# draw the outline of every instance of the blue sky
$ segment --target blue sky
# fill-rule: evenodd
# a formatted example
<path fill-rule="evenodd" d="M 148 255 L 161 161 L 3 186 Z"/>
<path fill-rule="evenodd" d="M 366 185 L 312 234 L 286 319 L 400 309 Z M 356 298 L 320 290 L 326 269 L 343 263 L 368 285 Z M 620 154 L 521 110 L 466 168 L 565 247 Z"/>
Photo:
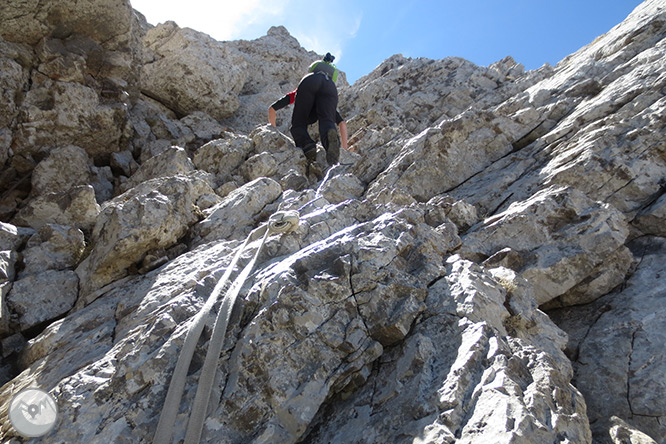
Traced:
<path fill-rule="evenodd" d="M 272 25 L 284 25 L 303 47 L 321 54 L 330 52 L 336 56 L 336 63 L 351 83 L 370 72 L 386 58 L 399 53 L 409 57 L 424 57 L 438 59 L 450 56 L 460 56 L 479 65 L 486 66 L 509 55 L 528 69 L 537 69 L 545 63 L 553 65 L 621 22 L 642 1 L 636 0 L 441 0 L 339 0 L 335 2 L 317 2 L 302 0 L 130 0 L 134 8 L 143 13 L 151 25 L 173 20 L 182 27 L 189 27 L 208 34 L 218 40 L 254 39 L 263 36 Z"/>

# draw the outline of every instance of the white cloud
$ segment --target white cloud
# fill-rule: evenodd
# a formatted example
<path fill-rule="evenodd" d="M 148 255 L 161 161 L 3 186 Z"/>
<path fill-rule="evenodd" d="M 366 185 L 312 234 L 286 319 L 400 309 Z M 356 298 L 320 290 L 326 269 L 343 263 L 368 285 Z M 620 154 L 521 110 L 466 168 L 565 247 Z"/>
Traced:
<path fill-rule="evenodd" d="M 336 56 L 336 62 L 340 62 L 343 58 L 344 49 L 347 43 L 355 37 L 361 25 L 363 15 L 359 4 L 349 0 L 341 0 L 334 6 L 328 3 L 298 0 L 131 0 L 133 7 L 146 16 L 148 22 L 155 25 L 170 20 L 175 21 L 180 27 L 188 27 L 207 34 L 218 40 L 252 39 L 264 35 L 271 26 L 284 25 L 303 47 L 321 54 L 329 52 Z"/>
<path fill-rule="evenodd" d="M 329 52 L 336 56 L 336 63 L 343 60 L 344 50 L 347 43 L 355 37 L 361 25 L 363 14 L 358 3 L 342 1 L 333 7 L 330 3 L 320 2 L 308 6 L 307 20 L 301 19 L 295 20 L 291 23 L 286 24 L 287 28 L 301 44 L 305 48 L 321 54 Z"/>
<path fill-rule="evenodd" d="M 216 39 L 221 40 L 235 39 L 247 26 L 265 21 L 279 23 L 288 3 L 274 0 L 220 0 L 131 0 L 132 6 L 146 16 L 148 22 L 155 25 L 170 20 L 175 21 L 180 27 L 188 27 L 210 35 Z"/>

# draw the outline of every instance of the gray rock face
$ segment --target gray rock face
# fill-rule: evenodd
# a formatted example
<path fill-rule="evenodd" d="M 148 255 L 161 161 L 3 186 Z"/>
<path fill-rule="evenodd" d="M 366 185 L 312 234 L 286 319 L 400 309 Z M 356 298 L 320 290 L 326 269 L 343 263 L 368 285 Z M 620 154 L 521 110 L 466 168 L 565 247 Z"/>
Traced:
<path fill-rule="evenodd" d="M 181 29 L 171 21 L 149 30 L 144 38 L 144 45 L 148 48 L 150 60 L 143 65 L 141 86 L 143 93 L 158 100 L 183 116 L 195 111 L 204 111 L 219 120 L 232 114 L 239 106 L 238 94 L 243 86 L 246 74 L 246 65 L 241 55 L 204 34 L 188 29 Z"/>
<path fill-rule="evenodd" d="M 21 276 L 40 273 L 46 270 L 65 270 L 76 266 L 84 253 L 85 245 L 85 240 L 83 232 L 77 228 L 58 225 L 48 224 L 40 228 L 36 234 L 31 237 L 22 253 L 24 268 L 21 272 Z"/>
<path fill-rule="evenodd" d="M 0 36 L 0 46 L 1 50 L 0 65 L 2 68 L 0 76 L 0 82 L 3 100 L 0 106 L 0 123 L 5 131 L 12 121 L 17 117 L 20 105 L 14 92 L 22 89 L 28 84 L 29 78 L 29 72 L 25 66 L 29 62 L 33 55 L 31 49 L 25 45 L 13 44 L 4 40 Z M 8 155 L 7 146 L 3 148 L 3 156 L 0 160 L 6 162 Z M 2 138 L 7 138 L 7 133 Z"/>
<path fill-rule="evenodd" d="M 200 147 L 197 151 L 193 159 L 194 165 L 198 168 L 216 175 L 216 178 L 220 181 L 226 181 L 231 178 L 231 173 L 239 167 L 249 155 L 253 148 L 252 140 L 245 136 L 228 135 L 223 138 L 214 140 Z"/>
<path fill-rule="evenodd" d="M 567 293 L 567 305 L 588 302 L 606 293 L 622 282 L 634 258 L 624 245 L 629 233 L 628 227 L 621 213 L 607 205 L 598 205 L 576 190 L 551 188 L 535 194 L 532 199 L 514 204 L 505 211 L 487 219 L 465 238 L 461 253 L 472 256 L 491 257 L 501 249 L 509 247 L 523 256 L 522 265 L 518 271 L 538 289 L 536 296 L 537 303 L 543 304 Z M 573 299 L 571 291 L 583 281 L 587 285 L 581 296 L 582 300 Z M 597 286 L 592 286 L 589 277 L 594 277 Z"/>
<path fill-rule="evenodd" d="M 205 211 L 206 217 L 193 228 L 196 239 L 195 243 L 208 242 L 216 240 L 243 237 L 249 233 L 247 229 L 250 224 L 254 225 L 255 220 L 264 207 L 277 199 L 282 194 L 282 189 L 278 183 L 268 178 L 259 178 L 237 189 L 231 193 L 221 202 Z"/>
<path fill-rule="evenodd" d="M 160 178 L 147 181 L 107 203 L 98 216 L 91 237 L 93 249 L 76 270 L 81 282 L 81 293 L 86 294 L 123 276 L 128 268 L 140 260 L 152 249 L 172 247 L 186 232 L 188 227 L 200 218 L 196 206 L 197 199 L 202 195 L 213 192 L 208 183 L 200 177 L 194 175 Z"/>
<path fill-rule="evenodd" d="M 78 296 L 78 278 L 73 271 L 59 271 L 53 270 L 29 276 L 14 282 L 11 290 L 7 296 L 8 309 L 18 315 L 18 330 L 22 331 L 64 314 L 72 308 Z"/>
<path fill-rule="evenodd" d="M 44 37 L 53 35 L 60 36 L 67 36 L 69 30 L 74 29 L 98 42 L 107 42 L 121 39 L 130 31 L 131 25 L 132 10 L 129 1 L 123 0 L 118 1 L 96 0 L 82 5 L 75 1 L 64 1 L 55 3 L 32 0 L 24 0 L 8 4 L 3 9 L 0 18 L 3 23 L 3 29 L 0 35 L 8 40 L 35 45 Z"/>
<path fill-rule="evenodd" d="M 194 171 L 194 166 L 184 149 L 173 145 L 172 147 L 149 159 L 141 165 L 133 175 L 121 186 L 121 190 L 126 191 L 148 180 L 163 177 L 167 177 L 182 174 L 186 174 Z"/>
<path fill-rule="evenodd" d="M 94 188 L 90 185 L 80 185 L 65 192 L 55 193 L 47 193 L 30 200 L 16 215 L 12 221 L 15 225 L 32 227 L 37 230 L 48 223 L 72 226 L 86 230 L 93 226 L 100 211 L 100 207 L 96 200 Z"/>
<path fill-rule="evenodd" d="M 0 39 L 0 313 L 0 442 L 10 444 L 20 439 L 6 417 L 14 393 L 33 384 L 51 392 L 59 402 L 59 422 L 44 442 L 152 442 L 176 363 L 192 320 L 226 270 L 237 276 L 263 242 L 253 238 L 233 271 L 230 263 L 245 239 L 279 210 L 299 210 L 299 223 L 291 233 L 269 235 L 240 291 L 218 361 L 201 443 L 285 443 L 662 443 L 666 434 L 664 354 L 665 234 L 664 65 L 666 58 L 666 5 L 663 0 L 647 0 L 618 26 L 558 64 L 527 72 L 511 56 L 484 68 L 459 58 L 432 60 L 393 56 L 353 85 L 339 81 L 341 113 L 348 119 L 351 148 L 323 180 L 307 175 L 306 160 L 285 131 L 289 113 L 278 116 L 278 128 L 265 124 L 267 106 L 295 86 L 315 54 L 306 51 L 280 26 L 255 41 L 220 42 L 171 22 L 152 27 L 124 1 L 96 0 L 88 5 L 24 0 L 2 9 Z M 205 318 L 205 332 L 196 347 L 175 420 L 173 443 L 184 439 L 214 321 Z"/>
<path fill-rule="evenodd" d="M 66 192 L 77 186 L 86 185 L 92 183 L 92 174 L 90 162 L 90 158 L 83 149 L 73 146 L 68 146 L 51 151 L 48 157 L 37 165 L 33 171 L 32 178 L 32 191 L 37 194 Z"/>
<path fill-rule="evenodd" d="M 419 323 L 403 343 L 385 352 L 372 368 L 372 384 L 367 384 L 356 393 L 340 395 L 319 418 L 321 422 L 306 442 L 394 442 L 397 438 L 418 437 L 424 442 L 481 442 L 493 440 L 504 442 L 550 442 L 565 436 L 571 442 L 590 442 L 590 434 L 585 421 L 585 403 L 580 393 L 565 382 L 570 378 L 571 366 L 556 346 L 566 340 L 562 332 L 550 322 L 545 314 L 534 309 L 533 291 L 528 283 L 506 269 L 487 272 L 469 262 L 452 258 L 447 267 L 446 276 L 430 287 L 424 321 Z M 534 345 L 547 337 L 553 348 L 546 350 Z"/>
<path fill-rule="evenodd" d="M 45 79 L 38 83 L 33 80 L 33 87 L 26 95 L 22 110 L 22 120 L 15 137 L 15 154 L 30 160 L 45 154 L 45 148 L 72 144 L 84 148 L 92 157 L 103 157 L 119 150 L 124 128 L 116 123 L 127 119 L 125 106 L 121 103 L 115 104 L 106 104 L 101 101 L 97 91 L 88 86 L 72 82 L 54 81 L 50 79 Z"/>
<path fill-rule="evenodd" d="M 665 308 L 661 300 L 666 290 L 664 279 L 664 256 L 666 252 L 666 242 L 664 238 L 644 237 L 632 243 L 631 248 L 639 262 L 637 268 L 623 287 L 603 297 L 583 310 L 564 309 L 553 312 L 555 319 L 570 336 L 568 348 L 574 360 L 575 382 L 588 401 L 590 419 L 599 436 L 612 427 L 612 416 L 623 418 L 643 432 L 659 440 L 666 435 L 666 429 L 659 419 L 666 414 L 666 405 L 661 396 L 666 382 L 666 363 L 663 351 L 665 324 L 663 312 Z M 614 443 L 607 434 L 601 442 Z"/>

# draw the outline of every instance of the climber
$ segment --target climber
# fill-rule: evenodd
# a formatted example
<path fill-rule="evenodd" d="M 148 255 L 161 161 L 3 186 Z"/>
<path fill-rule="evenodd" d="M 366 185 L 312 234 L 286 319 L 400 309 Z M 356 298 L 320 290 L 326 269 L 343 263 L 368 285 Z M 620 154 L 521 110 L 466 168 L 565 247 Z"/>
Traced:
<path fill-rule="evenodd" d="M 297 90 L 296 89 L 286 94 L 281 98 L 268 107 L 268 122 L 275 127 L 277 127 L 276 118 L 277 116 L 275 112 L 294 103 Z M 348 147 L 348 137 L 347 126 L 345 121 L 340 114 L 336 109 L 336 124 L 338 125 L 341 137 L 341 144 L 342 148 L 352 151 L 354 150 Z M 317 122 L 317 118 L 316 109 L 313 108 L 307 120 L 307 124 L 311 125 Z"/>
<path fill-rule="evenodd" d="M 319 132 L 322 144 L 326 152 L 326 159 L 330 166 L 339 162 L 340 150 L 340 138 L 335 127 L 335 121 L 345 123 L 342 119 L 336 119 L 338 95 L 335 83 L 338 75 L 338 70 L 332 63 L 335 57 L 328 53 L 323 59 L 316 61 L 310 65 L 308 74 L 302 78 L 294 96 L 294 106 L 290 131 L 297 147 L 301 148 L 309 162 L 313 164 L 316 159 L 316 144 L 307 131 L 308 124 L 319 121 Z M 342 137 L 342 146 L 347 150 L 347 139 L 346 124 L 340 126 Z M 273 124 L 271 112 L 269 107 L 269 120 Z M 271 108 L 275 109 L 272 104 Z"/>

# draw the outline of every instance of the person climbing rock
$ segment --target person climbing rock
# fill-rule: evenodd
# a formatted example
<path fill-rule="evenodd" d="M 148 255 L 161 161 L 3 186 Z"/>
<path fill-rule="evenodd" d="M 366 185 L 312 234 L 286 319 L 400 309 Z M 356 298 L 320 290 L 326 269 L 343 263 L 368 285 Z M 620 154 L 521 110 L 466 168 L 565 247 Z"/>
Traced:
<path fill-rule="evenodd" d="M 297 88 L 282 97 L 269 106 L 268 111 L 268 122 L 275 127 L 277 127 L 277 111 L 278 111 L 294 103 L 297 90 Z M 336 109 L 336 116 L 335 121 L 339 128 L 341 139 L 341 144 L 342 148 L 352 151 L 354 151 L 348 147 L 348 134 L 346 122 Z M 318 121 L 316 110 L 314 107 L 307 119 L 307 125 L 312 125 Z"/>
<path fill-rule="evenodd" d="M 293 98 L 294 107 L 290 131 L 297 147 L 301 148 L 309 162 L 313 164 L 316 158 L 316 144 L 307 131 L 308 125 L 317 121 L 319 122 L 319 132 L 322 144 L 326 152 L 326 158 L 329 165 L 333 165 L 339 162 L 341 141 L 336 128 L 336 121 L 340 126 L 340 131 L 342 135 L 342 147 L 347 149 L 347 137 L 346 124 L 337 111 L 338 95 L 335 83 L 338 75 L 338 69 L 333 65 L 334 57 L 328 52 L 323 59 L 316 61 L 310 65 L 308 74 L 303 77 L 296 90 L 281 99 L 269 107 L 269 121 L 274 124 L 274 111 L 285 106 L 286 99 L 291 103 Z"/>

